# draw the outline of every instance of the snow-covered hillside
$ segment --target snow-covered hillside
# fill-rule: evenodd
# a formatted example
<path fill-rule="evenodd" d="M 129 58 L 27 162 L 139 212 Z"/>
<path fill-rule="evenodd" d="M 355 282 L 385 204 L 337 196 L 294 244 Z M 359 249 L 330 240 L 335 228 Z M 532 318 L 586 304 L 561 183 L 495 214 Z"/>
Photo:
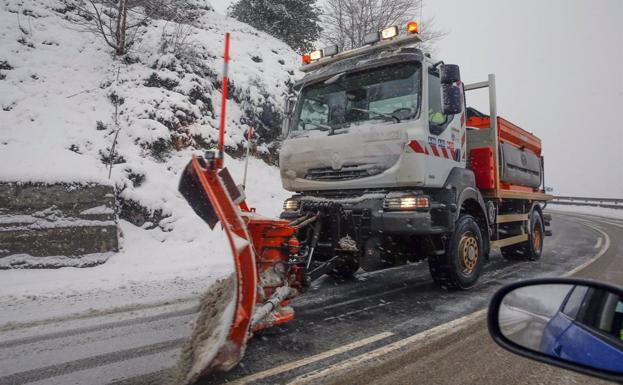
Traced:
<path fill-rule="evenodd" d="M 16 310 L 4 312 L 0 323 L 29 312 L 22 307 L 33 295 L 38 299 L 28 305 L 38 314 L 37 307 L 47 302 L 50 309 L 60 309 L 67 294 L 82 293 L 81 305 L 63 311 L 75 311 L 200 293 L 214 278 L 230 270 L 229 250 L 217 233 L 211 233 L 177 192 L 179 174 L 193 153 L 213 146 L 217 133 L 219 114 L 223 40 L 226 31 L 232 33 L 230 74 L 232 97 L 228 104 L 227 148 L 234 156 L 246 145 L 244 133 L 253 125 L 258 154 L 269 159 L 278 127 L 283 96 L 296 75 L 298 57 L 285 43 L 212 10 L 206 10 L 193 27 L 182 27 L 170 21 L 153 20 L 139 30 L 138 42 L 122 60 L 115 58 L 99 36 L 81 30 L 72 22 L 77 16 L 56 0 L 1 0 L 0 10 L 0 181 L 77 182 L 91 181 L 116 184 L 123 206 L 124 218 L 132 217 L 134 224 L 121 220 L 122 250 L 103 265 L 89 269 L 66 268 L 52 271 L 0 271 L 0 308 Z M 249 204 L 265 215 L 277 215 L 287 194 L 281 187 L 278 169 L 254 157 L 251 161 L 247 190 Z M 228 157 L 226 163 L 239 183 L 242 175 L 242 161 Z M 187 35 L 183 47 L 171 45 L 172 35 L 181 32 Z M 117 130 L 118 136 L 113 158 L 112 178 L 108 179 L 108 162 Z M 107 297 L 102 303 L 93 305 L 95 297 Z M 107 294 L 84 296 L 86 292 Z"/>
<path fill-rule="evenodd" d="M 107 179 L 107 170 L 102 161 L 109 158 L 117 121 L 121 130 L 113 160 L 120 163 L 113 171 L 115 183 L 124 185 L 142 174 L 148 179 L 149 163 L 165 164 L 172 150 L 211 143 L 216 136 L 219 111 L 223 40 L 226 31 L 232 32 L 232 98 L 229 103 L 227 144 L 232 150 L 244 143 L 244 134 L 249 124 L 255 126 L 260 152 L 266 152 L 279 128 L 275 124 L 279 119 L 281 100 L 295 74 L 298 58 L 287 45 L 246 25 L 212 11 L 206 11 L 193 27 L 182 27 L 170 21 L 154 20 L 139 30 L 138 41 L 123 60 L 115 60 L 101 38 L 91 33 L 78 31 L 80 27 L 70 21 L 78 17 L 55 0 L 5 0 L 0 9 L 0 103 L 2 107 L 1 158 L 0 178 L 4 180 L 78 181 Z M 183 44 L 171 43 L 179 33 L 185 35 Z"/>

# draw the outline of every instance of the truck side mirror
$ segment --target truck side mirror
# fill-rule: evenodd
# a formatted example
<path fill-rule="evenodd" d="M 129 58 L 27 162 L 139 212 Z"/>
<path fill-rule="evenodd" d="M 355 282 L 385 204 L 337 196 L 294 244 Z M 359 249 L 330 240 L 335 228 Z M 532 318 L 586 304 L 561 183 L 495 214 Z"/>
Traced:
<path fill-rule="evenodd" d="M 442 95 L 443 111 L 444 115 L 452 115 L 461 113 L 463 109 L 463 93 L 462 86 L 455 83 L 450 84 L 442 84 Z"/>
<path fill-rule="evenodd" d="M 442 91 L 443 113 L 446 115 L 453 115 L 462 112 L 463 106 L 463 97 L 462 99 L 463 91 L 461 85 L 460 69 L 458 65 L 450 64 L 445 64 L 441 66 L 440 73 L 440 78 L 442 86 Z"/>
<path fill-rule="evenodd" d="M 289 127 L 290 117 L 288 116 L 284 116 L 284 118 L 282 122 L 282 130 L 281 135 L 284 140 L 286 138 L 289 131 Z"/>
<path fill-rule="evenodd" d="M 441 73 L 440 79 L 442 84 L 452 84 L 461 81 L 459 65 L 449 64 L 445 64 L 441 66 Z"/>
<path fill-rule="evenodd" d="M 289 131 L 289 126 L 292 115 L 296 102 L 296 95 L 290 94 L 285 96 L 284 101 L 284 118 L 282 124 L 282 135 L 285 139 Z"/>
<path fill-rule="evenodd" d="M 292 94 L 290 94 L 285 96 L 284 101 L 284 114 L 289 117 L 290 117 L 293 111 L 296 101 L 296 95 Z"/>

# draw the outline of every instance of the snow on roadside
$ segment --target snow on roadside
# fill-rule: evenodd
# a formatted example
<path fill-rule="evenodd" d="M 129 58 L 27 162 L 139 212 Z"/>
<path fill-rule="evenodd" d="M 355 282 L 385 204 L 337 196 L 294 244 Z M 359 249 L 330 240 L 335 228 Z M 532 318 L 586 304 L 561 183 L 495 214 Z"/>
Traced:
<path fill-rule="evenodd" d="M 139 48 L 131 54 L 132 62 L 121 64 L 112 57 L 109 48 L 95 35 L 78 31 L 70 22 L 71 12 L 62 13 L 59 0 L 5 0 L 0 6 L 0 180 L 11 181 L 115 183 L 125 201 L 137 202 L 152 213 L 159 212 L 158 223 L 145 223 L 141 228 L 121 220 L 121 250 L 101 266 L 81 269 L 68 267 L 52 270 L 0 270 L 0 327 L 12 322 L 26 322 L 78 313 L 199 296 L 213 281 L 232 271 L 231 253 L 222 233 L 210 231 L 176 191 L 180 173 L 190 159 L 194 145 L 213 142 L 217 131 L 220 97 L 217 78 L 221 70 L 222 40 L 226 31 L 232 32 L 232 99 L 228 103 L 228 129 L 226 143 L 231 149 L 246 145 L 244 133 L 249 127 L 249 116 L 267 115 L 267 108 L 280 108 L 281 98 L 296 73 L 299 58 L 285 43 L 216 12 L 207 12 L 189 32 L 196 62 L 185 62 L 171 53 L 162 52 L 160 40 L 166 28 L 175 29 L 174 23 L 154 19 L 142 32 Z M 278 170 L 253 157 L 250 162 L 247 186 L 248 203 L 266 216 L 278 216 L 283 201 L 289 194 L 282 190 Z M 121 128 L 116 149 L 118 163 L 113 168 L 111 181 L 103 161 L 115 137 L 113 100 L 120 100 L 118 120 Z M 237 182 L 241 183 L 243 161 L 228 158 L 226 164 Z M 195 140 L 190 147 L 180 150 L 175 146 L 189 139 Z M 163 141 L 167 143 L 165 153 L 156 151 Z M 264 143 L 257 151 L 266 151 Z"/>
<path fill-rule="evenodd" d="M 623 219 L 623 209 L 615 209 L 600 207 L 583 206 L 567 205 L 562 205 L 553 203 L 547 204 L 547 209 L 575 213 L 586 214 L 615 219 Z"/>
<path fill-rule="evenodd" d="M 110 258 L 105 264 L 90 268 L 65 268 L 49 270 L 0 270 L 0 327 L 8 323 L 23 322 L 59 317 L 64 315 L 132 305 L 169 301 L 198 296 L 217 279 L 230 273 L 233 268 L 229 244 L 218 225 L 213 231 L 198 217 L 180 196 L 174 194 L 173 198 L 167 203 L 174 214 L 167 220 L 173 231 L 167 231 L 157 227 L 151 230 L 142 229 L 122 220 L 120 226 L 123 233 L 121 251 Z M 263 161 L 254 158 L 250 160 L 247 188 L 247 202 L 261 214 L 274 217 L 279 215 L 283 200 L 290 195 L 281 189 L 278 168 L 267 166 Z M 178 168 L 152 187 L 159 190 L 176 189 L 182 167 Z M 226 164 L 235 180 L 241 183 L 244 162 L 227 158 Z M 187 162 L 191 153 L 184 151 L 179 156 L 181 164 Z"/>

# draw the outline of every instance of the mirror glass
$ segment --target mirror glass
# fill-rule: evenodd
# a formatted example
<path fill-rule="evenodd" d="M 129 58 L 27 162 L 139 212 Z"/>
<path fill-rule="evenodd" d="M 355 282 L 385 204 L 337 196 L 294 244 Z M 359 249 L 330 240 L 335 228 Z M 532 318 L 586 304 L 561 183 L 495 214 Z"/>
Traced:
<path fill-rule="evenodd" d="M 544 284 L 520 287 L 508 293 L 503 299 L 499 308 L 498 321 L 501 332 L 508 339 L 524 348 L 545 354 L 553 358 L 602 370 L 606 370 L 623 374 L 623 299 L 619 294 L 596 287 L 561 284 Z"/>
<path fill-rule="evenodd" d="M 443 111 L 445 115 L 452 115 L 461 113 L 463 108 L 462 104 L 462 88 L 456 85 L 452 84 L 442 84 L 442 93 Z"/>

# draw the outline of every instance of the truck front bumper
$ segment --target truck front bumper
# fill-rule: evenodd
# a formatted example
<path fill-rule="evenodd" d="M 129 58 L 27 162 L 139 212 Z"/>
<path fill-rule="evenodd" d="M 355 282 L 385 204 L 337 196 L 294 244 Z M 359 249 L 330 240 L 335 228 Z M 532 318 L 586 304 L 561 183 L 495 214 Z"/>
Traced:
<path fill-rule="evenodd" d="M 354 223 L 358 227 L 368 228 L 370 233 L 381 233 L 387 235 L 415 235 L 440 234 L 449 231 L 449 224 L 452 223 L 450 210 L 445 205 L 430 201 L 430 209 L 410 211 L 388 211 L 383 209 L 383 198 L 359 199 L 307 199 L 301 196 L 294 196 L 293 199 L 300 199 L 299 209 L 295 211 L 284 211 L 280 217 L 284 219 L 295 219 L 306 213 L 322 212 L 323 217 L 339 216 L 344 221 Z"/>

